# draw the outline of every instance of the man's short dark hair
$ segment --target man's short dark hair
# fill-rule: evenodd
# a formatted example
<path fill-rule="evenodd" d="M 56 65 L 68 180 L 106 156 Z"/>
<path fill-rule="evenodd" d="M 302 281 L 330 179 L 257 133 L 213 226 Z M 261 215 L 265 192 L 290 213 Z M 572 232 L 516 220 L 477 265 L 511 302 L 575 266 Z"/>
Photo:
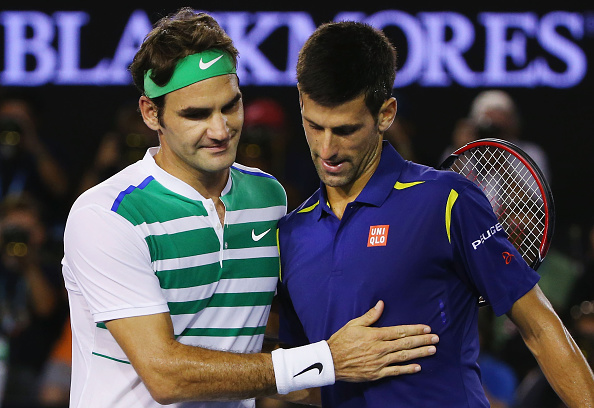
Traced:
<path fill-rule="evenodd" d="M 301 91 L 318 104 L 331 107 L 342 104 L 364 94 L 366 106 L 375 117 L 383 103 L 391 96 L 396 73 L 396 50 L 384 33 L 367 24 L 358 22 L 334 22 L 321 25 L 308 39 L 299 54 L 297 66 L 297 80 Z"/>

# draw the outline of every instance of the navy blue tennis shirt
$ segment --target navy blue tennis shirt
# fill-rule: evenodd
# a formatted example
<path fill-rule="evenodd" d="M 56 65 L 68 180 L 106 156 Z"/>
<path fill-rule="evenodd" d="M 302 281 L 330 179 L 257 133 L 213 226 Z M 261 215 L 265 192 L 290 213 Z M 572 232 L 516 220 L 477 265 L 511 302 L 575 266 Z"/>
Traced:
<path fill-rule="evenodd" d="M 281 306 L 280 340 L 294 346 L 327 339 L 350 320 L 364 314 L 380 300 L 385 301 L 385 309 L 376 326 L 411 324 L 428 324 L 440 338 L 435 355 L 417 360 L 422 372 L 365 383 L 338 383 L 321 389 L 324 407 L 423 407 L 489 407 L 482 386 L 477 361 L 479 350 L 477 301 L 479 294 L 484 296 L 498 316 L 503 314 L 538 282 L 539 275 L 527 265 L 508 240 L 484 194 L 471 182 L 454 172 L 440 171 L 405 160 L 385 141 L 379 166 L 356 200 L 348 205 L 340 221 L 328 206 L 324 186 L 279 222 L 279 244 L 281 259 L 281 278 L 278 290 Z"/>

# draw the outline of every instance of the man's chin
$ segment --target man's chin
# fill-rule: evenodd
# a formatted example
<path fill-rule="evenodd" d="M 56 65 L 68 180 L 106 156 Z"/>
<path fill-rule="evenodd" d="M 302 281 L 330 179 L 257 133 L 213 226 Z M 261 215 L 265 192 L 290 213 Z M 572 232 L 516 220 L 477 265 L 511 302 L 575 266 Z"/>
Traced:
<path fill-rule="evenodd" d="M 234 158 L 227 158 L 219 157 L 215 159 L 211 158 L 208 161 L 204 161 L 202 165 L 198 166 L 208 173 L 219 173 L 227 170 L 232 166 L 234 162 Z"/>
<path fill-rule="evenodd" d="M 211 163 L 213 166 L 218 167 L 223 166 L 230 167 L 236 159 L 236 151 L 227 149 L 228 150 L 217 152 L 210 152 L 205 156 L 201 158 L 206 162 Z"/>
<path fill-rule="evenodd" d="M 327 173 L 320 174 L 318 171 L 318 175 L 320 179 L 326 186 L 331 187 L 341 187 L 347 184 L 347 181 L 344 176 L 336 175 L 333 174 L 331 175 Z"/>

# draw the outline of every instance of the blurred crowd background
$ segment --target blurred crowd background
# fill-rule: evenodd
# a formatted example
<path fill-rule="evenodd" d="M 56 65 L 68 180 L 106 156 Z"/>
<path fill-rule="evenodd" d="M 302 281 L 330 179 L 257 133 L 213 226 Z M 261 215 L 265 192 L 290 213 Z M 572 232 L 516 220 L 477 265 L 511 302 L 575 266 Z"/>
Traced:
<path fill-rule="evenodd" d="M 137 110 L 137 91 L 131 87 L 64 87 L 49 85 L 38 88 L 0 87 L 0 408 L 59 408 L 68 406 L 71 342 L 67 299 L 61 275 L 62 235 L 69 208 L 79 194 L 144 156 L 147 148 L 158 144 L 157 136 L 144 125 Z M 495 137 L 512 141 L 529 153 L 542 169 L 551 185 L 557 206 L 557 226 L 549 253 L 540 268 L 541 286 L 591 364 L 594 365 L 594 218 L 590 159 L 594 149 L 594 106 L 590 77 L 576 89 L 470 89 L 455 85 L 433 90 L 414 85 L 394 91 L 399 107 L 398 117 L 385 136 L 405 159 L 436 167 L 451 151 L 476 138 Z M 237 156 L 238 163 L 259 168 L 274 175 L 286 188 L 290 211 L 311 195 L 319 184 L 301 128 L 297 92 L 294 87 L 265 87 L 243 86 L 245 121 Z M 560 408 L 564 406 L 547 384 L 537 364 L 507 317 L 494 317 L 490 307 L 481 308 L 480 325 L 482 348 L 480 361 L 485 389 L 494 408 Z M 257 403 L 259 408 L 285 408 L 298 406 L 262 398 Z"/>

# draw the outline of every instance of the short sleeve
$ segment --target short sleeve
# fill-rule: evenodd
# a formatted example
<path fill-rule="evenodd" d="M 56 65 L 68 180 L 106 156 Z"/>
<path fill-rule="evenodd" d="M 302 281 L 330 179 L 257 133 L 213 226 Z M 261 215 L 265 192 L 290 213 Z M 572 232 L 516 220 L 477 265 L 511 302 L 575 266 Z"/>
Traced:
<path fill-rule="evenodd" d="M 527 264 L 512 244 L 508 241 L 506 233 L 498 221 L 487 198 L 477 186 L 469 185 L 460 193 L 452 209 L 452 246 L 456 264 L 463 272 L 477 290 L 490 304 L 497 315 L 501 315 L 507 312 L 517 300 L 533 288 L 539 279 L 539 275 L 531 268 Z"/>
<path fill-rule="evenodd" d="M 87 302 L 95 322 L 105 321 L 114 319 L 168 312 L 168 306 L 160 287 L 158 279 L 152 268 L 147 243 L 127 220 L 115 213 L 98 206 L 89 205 L 73 210 L 67 221 L 64 238 L 63 272 L 67 289 L 80 292 Z"/>

